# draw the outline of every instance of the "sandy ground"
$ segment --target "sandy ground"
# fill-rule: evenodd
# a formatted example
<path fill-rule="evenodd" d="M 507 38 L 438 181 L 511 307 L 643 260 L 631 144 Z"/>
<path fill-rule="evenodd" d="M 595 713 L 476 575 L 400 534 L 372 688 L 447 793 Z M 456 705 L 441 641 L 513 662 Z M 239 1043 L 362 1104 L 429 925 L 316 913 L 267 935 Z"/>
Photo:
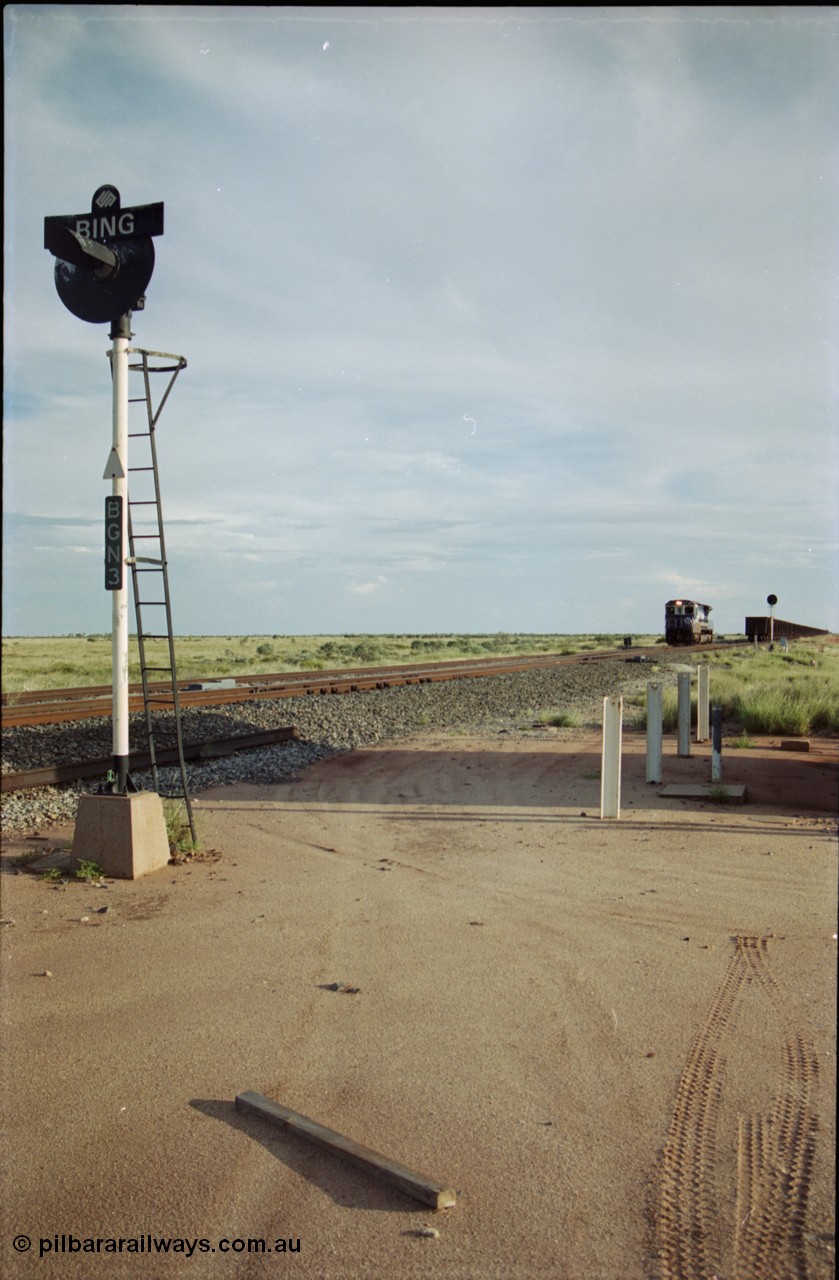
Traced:
<path fill-rule="evenodd" d="M 7 1161 L 0 1262 L 5 1277 L 224 1279 L 287 1275 L 322 1280 L 511 1280 L 550 1276 L 563 1280 L 824 1280 L 833 1275 L 837 776 L 835 743 L 804 757 L 767 749 L 725 755 L 726 781 L 746 781 L 750 802 L 741 808 L 661 798 L 644 780 L 643 741 L 625 741 L 622 819 L 599 820 L 599 736 L 564 730 L 557 738 L 429 736 L 317 765 L 295 784 L 208 791 L 195 807 L 206 849 L 202 860 L 102 889 L 77 883 L 56 888 L 29 874 L 12 874 L 13 856 L 58 840 L 7 842 L 3 880 L 2 987 L 5 1048 L 3 1106 Z M 458 1205 L 437 1214 L 394 1189 L 233 1107 L 236 1094 L 258 1091 L 454 1188 Z M 698 746 L 688 761 L 665 756 L 665 782 L 707 780 L 708 749 Z"/>

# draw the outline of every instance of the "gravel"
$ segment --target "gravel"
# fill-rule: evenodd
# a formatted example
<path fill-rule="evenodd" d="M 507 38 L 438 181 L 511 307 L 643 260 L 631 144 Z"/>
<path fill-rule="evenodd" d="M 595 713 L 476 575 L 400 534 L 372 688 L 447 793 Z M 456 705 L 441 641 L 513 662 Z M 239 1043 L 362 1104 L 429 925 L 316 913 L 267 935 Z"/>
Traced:
<path fill-rule="evenodd" d="M 653 677 L 666 684 L 675 683 L 676 673 L 666 659 L 651 665 L 616 659 L 492 676 L 355 693 L 258 700 L 216 708 L 189 709 L 182 712 L 183 739 L 190 744 L 296 724 L 300 738 L 187 767 L 190 795 L 220 785 L 240 783 L 272 784 L 294 779 L 310 764 L 341 752 L 436 730 L 539 733 L 533 722 L 547 713 L 569 712 L 582 725 L 601 724 L 603 696 L 640 694 L 637 707 L 625 706 L 625 722 L 642 709 L 646 682 Z M 112 752 L 112 725 L 110 717 L 73 723 L 10 728 L 2 732 L 2 769 L 4 773 L 90 759 L 108 758 Z M 80 794 L 98 790 L 102 780 L 87 780 L 59 786 L 6 793 L 3 798 L 0 828 L 3 834 L 24 834 L 74 820 Z M 179 795 L 181 787 L 180 770 L 163 767 L 159 772 L 161 794 Z M 144 717 L 131 716 L 130 750 L 147 750 Z M 156 738 L 159 746 L 175 743 L 173 717 L 160 716 Z M 139 787 L 152 788 L 151 774 L 131 774 Z"/>

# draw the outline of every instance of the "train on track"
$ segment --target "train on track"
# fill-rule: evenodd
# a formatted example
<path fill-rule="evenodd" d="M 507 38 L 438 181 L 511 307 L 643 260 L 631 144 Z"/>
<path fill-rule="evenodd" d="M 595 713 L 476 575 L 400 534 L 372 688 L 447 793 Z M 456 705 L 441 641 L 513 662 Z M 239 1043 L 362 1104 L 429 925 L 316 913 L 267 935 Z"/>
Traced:
<path fill-rule="evenodd" d="M 714 639 L 714 631 L 710 619 L 711 605 L 685 599 L 672 599 L 665 604 L 665 640 L 667 645 L 672 646 L 712 643 Z M 746 640 L 754 642 L 769 642 L 782 639 L 791 640 L 830 634 L 824 629 L 789 622 L 771 616 L 746 616 L 744 629 Z"/>
<path fill-rule="evenodd" d="M 691 600 L 675 599 L 667 602 L 665 606 L 665 640 L 668 645 L 689 645 L 713 642 L 714 634 L 710 620 L 711 606 Z"/>
<path fill-rule="evenodd" d="M 744 632 L 748 641 L 766 642 L 781 639 L 792 640 L 830 634 L 827 630 L 790 622 L 770 616 L 746 616 Z"/>

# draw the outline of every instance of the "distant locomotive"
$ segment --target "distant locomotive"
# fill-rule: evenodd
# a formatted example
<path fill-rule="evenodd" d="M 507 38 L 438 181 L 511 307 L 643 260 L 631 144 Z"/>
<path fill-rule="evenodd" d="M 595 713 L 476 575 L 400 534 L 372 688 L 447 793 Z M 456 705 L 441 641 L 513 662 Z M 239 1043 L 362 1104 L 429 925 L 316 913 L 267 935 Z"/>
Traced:
<path fill-rule="evenodd" d="M 712 606 L 689 600 L 676 599 L 667 602 L 665 608 L 665 640 L 668 645 L 690 645 L 713 641 L 713 630 L 709 617 Z"/>

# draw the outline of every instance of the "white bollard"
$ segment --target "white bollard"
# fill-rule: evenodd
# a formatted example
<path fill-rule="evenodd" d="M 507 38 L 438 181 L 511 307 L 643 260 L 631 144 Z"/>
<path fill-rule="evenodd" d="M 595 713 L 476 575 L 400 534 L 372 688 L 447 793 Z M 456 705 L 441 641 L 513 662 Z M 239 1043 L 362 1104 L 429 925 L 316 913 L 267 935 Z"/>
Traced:
<path fill-rule="evenodd" d="M 697 742 L 707 742 L 710 736 L 709 727 L 709 666 L 704 663 L 698 667 L 697 723 L 697 729 L 696 738 Z"/>
<path fill-rule="evenodd" d="M 606 696 L 603 701 L 603 729 L 601 779 L 601 818 L 620 818 L 621 751 L 623 698 Z"/>
<path fill-rule="evenodd" d="M 651 783 L 660 783 L 662 779 L 662 686 L 660 682 L 647 682 L 647 739 L 646 782 Z"/>
<path fill-rule="evenodd" d="M 721 782 L 722 774 L 722 759 L 721 755 L 722 743 L 722 707 L 716 704 L 713 709 L 713 729 L 711 763 L 711 782 Z"/>
<path fill-rule="evenodd" d="M 691 701 L 691 672 L 678 672 L 678 745 L 677 754 L 681 757 L 690 757 Z"/>

